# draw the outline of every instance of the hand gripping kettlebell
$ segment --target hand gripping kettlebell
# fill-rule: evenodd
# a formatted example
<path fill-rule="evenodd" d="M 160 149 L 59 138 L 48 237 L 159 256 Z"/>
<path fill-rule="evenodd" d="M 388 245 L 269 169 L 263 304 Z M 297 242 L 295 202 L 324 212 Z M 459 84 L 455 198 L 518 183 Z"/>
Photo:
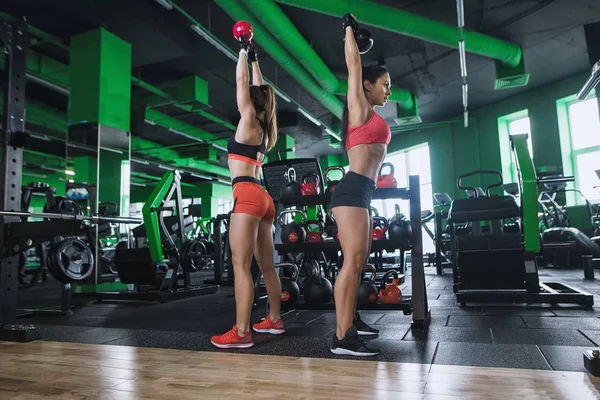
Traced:
<path fill-rule="evenodd" d="M 380 287 L 379 294 L 379 298 L 381 303 L 392 304 L 397 304 L 401 303 L 402 297 L 402 293 L 399 287 L 399 273 L 395 270 L 390 270 L 382 277 Z M 393 276 L 391 284 L 387 282 L 391 276 Z"/>
<path fill-rule="evenodd" d="M 316 220 L 310 220 L 305 223 L 305 229 L 307 233 L 307 243 L 323 243 L 323 238 L 324 226 L 320 221 Z M 311 227 L 317 227 L 317 230 L 311 230 Z"/>
<path fill-rule="evenodd" d="M 245 42 L 251 40 L 253 37 L 253 29 L 250 23 L 246 21 L 242 20 L 237 22 L 233 27 L 233 33 L 234 37 L 237 41 L 241 41 Z"/>
<path fill-rule="evenodd" d="M 279 264 L 275 264 L 275 268 L 281 268 L 284 272 L 286 276 L 280 277 L 281 287 L 281 303 L 292 306 L 295 305 L 300 294 L 300 290 L 298 284 L 297 285 L 298 268 L 295 263 L 281 263 Z"/>
<path fill-rule="evenodd" d="M 281 232 L 281 239 L 282 243 L 304 243 L 306 239 L 306 232 L 304 228 L 306 221 L 306 215 L 303 211 L 297 210 L 286 210 L 281 212 L 279 216 L 278 221 L 282 229 Z M 288 224 L 284 223 L 284 217 L 287 215 L 292 215 L 299 214 L 302 216 L 301 224 L 294 221 Z"/>
<path fill-rule="evenodd" d="M 378 188 L 397 188 L 397 182 L 394 176 L 394 165 L 391 163 L 383 163 L 380 168 L 377 179 L 376 186 Z M 390 174 L 382 174 L 383 170 L 386 166 L 390 168 Z"/>
<path fill-rule="evenodd" d="M 301 186 L 296 180 L 296 172 L 294 168 L 289 168 L 284 174 L 285 183 L 281 188 L 280 197 L 286 197 L 301 196 Z"/>
<path fill-rule="evenodd" d="M 363 269 L 362 280 L 359 287 L 357 297 L 357 304 L 373 304 L 377 302 L 378 298 L 378 289 L 375 284 L 376 272 L 376 268 L 371 264 L 366 264 Z M 366 279 L 365 274 L 367 271 L 371 273 L 370 279 Z"/>
<path fill-rule="evenodd" d="M 326 181 L 327 185 L 327 190 L 330 194 L 334 191 L 335 187 L 345 175 L 345 171 L 342 167 L 338 166 L 334 166 L 327 168 L 324 173 L 324 177 Z M 330 172 L 335 170 L 339 171 L 342 173 L 342 177 L 338 180 L 332 180 L 329 178 Z"/>

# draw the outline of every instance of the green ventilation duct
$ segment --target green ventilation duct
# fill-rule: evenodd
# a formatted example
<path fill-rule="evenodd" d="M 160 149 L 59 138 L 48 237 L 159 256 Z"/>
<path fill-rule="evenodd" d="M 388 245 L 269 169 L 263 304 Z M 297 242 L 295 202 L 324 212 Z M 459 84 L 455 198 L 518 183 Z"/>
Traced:
<path fill-rule="evenodd" d="M 365 0 L 340 1 L 326 0 L 275 0 L 276 2 L 340 18 L 347 13 L 352 13 L 356 16 L 359 23 L 371 26 L 453 48 L 458 48 L 460 36 L 458 27 L 429 19 L 389 6 Z M 518 45 L 489 36 L 480 33 L 464 30 L 465 51 L 495 59 L 508 66 L 515 68 L 522 62 L 522 50 Z"/>
<path fill-rule="evenodd" d="M 348 84 L 346 80 L 338 80 L 281 9 L 273 0 L 245 0 L 246 6 L 254 15 L 258 19 L 263 23 L 263 27 L 269 30 L 274 37 L 282 44 L 294 49 L 292 54 L 321 85 L 329 92 L 340 95 L 346 95 Z M 393 88 L 389 100 L 396 102 L 405 110 L 413 108 L 414 104 L 412 95 L 408 90 L 397 88 Z M 340 47 L 344 43 L 340 40 Z"/>
<path fill-rule="evenodd" d="M 243 20 L 250 22 L 254 30 L 256 42 L 263 48 L 299 83 L 318 101 L 335 116 L 341 119 L 343 114 L 343 105 L 340 100 L 320 87 L 318 83 L 314 80 L 298 62 L 262 25 L 247 9 L 241 2 L 234 0 L 214 0 L 234 21 Z"/>

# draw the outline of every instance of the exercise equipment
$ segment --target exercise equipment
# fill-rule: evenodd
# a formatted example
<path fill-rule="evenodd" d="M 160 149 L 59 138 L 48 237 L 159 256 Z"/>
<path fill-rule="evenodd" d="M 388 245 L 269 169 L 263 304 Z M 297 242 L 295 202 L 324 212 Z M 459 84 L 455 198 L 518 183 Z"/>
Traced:
<path fill-rule="evenodd" d="M 538 186 L 540 182 L 537 178 L 534 165 L 527 146 L 527 134 L 510 135 L 511 147 L 515 157 L 520 196 L 520 205 L 516 201 L 516 197 L 512 195 L 491 196 L 490 189 L 502 186 L 503 182 L 502 175 L 497 171 L 475 171 L 458 177 L 457 186 L 461 189 L 475 189 L 462 184 L 466 177 L 483 174 L 496 176 L 497 182 L 487 187 L 485 191 L 487 196 L 453 200 L 448 214 L 454 281 L 453 289 L 458 302 L 464 305 L 469 302 L 478 303 L 572 303 L 588 306 L 593 305 L 593 296 L 586 292 L 560 282 L 539 282 L 536 256 L 540 250 L 540 234 L 538 220 Z M 520 221 L 522 228 L 517 231 L 504 231 L 502 225 L 505 220 Z M 465 235 L 457 235 L 458 224 L 466 224 L 469 228 Z M 482 227 L 482 221 L 489 227 L 486 232 Z M 552 182 L 561 182 L 566 178 L 556 178 Z"/>
<path fill-rule="evenodd" d="M 190 271 L 196 271 L 206 258 L 202 256 L 206 250 L 201 242 L 195 241 L 188 244 L 187 235 L 194 228 L 193 217 L 184 215 L 181 187 L 181 175 L 177 169 L 165 173 L 142 208 L 142 212 L 144 224 L 133 229 L 135 239 L 134 248 L 120 248 L 115 251 L 115 266 L 121 283 L 134 285 L 134 291 L 96 293 L 96 299 L 101 300 L 157 301 L 162 303 L 167 301 L 201 295 L 215 293 L 219 290 L 219 286 L 215 285 L 196 286 L 191 284 Z M 175 207 L 167 206 L 173 198 Z M 164 216 L 164 212 L 170 212 L 172 216 Z"/>
<path fill-rule="evenodd" d="M 250 41 L 253 37 L 253 30 L 251 24 L 248 22 L 243 20 L 235 23 L 233 27 L 233 34 L 234 38 L 238 41 L 245 41 L 243 42 Z"/>
<path fill-rule="evenodd" d="M 290 168 L 284 173 L 285 183 L 281 188 L 281 192 L 280 196 L 282 197 L 301 196 L 301 188 L 300 184 L 296 180 L 296 172 L 294 168 Z"/>
<path fill-rule="evenodd" d="M 354 34 L 360 54 L 366 54 L 373 46 L 374 42 L 371 34 L 369 30 L 362 28 L 360 28 L 354 32 Z"/>
<path fill-rule="evenodd" d="M 332 238 L 337 241 L 339 241 L 338 229 L 337 224 L 333 215 L 332 211 L 331 210 L 326 214 L 325 232 L 327 236 Z"/>
<path fill-rule="evenodd" d="M 383 163 L 380 168 L 377 178 L 376 187 L 379 188 L 397 188 L 397 182 L 394 176 L 395 171 L 393 163 Z M 383 174 L 383 170 L 385 167 L 389 167 L 391 171 L 387 174 Z"/>
<path fill-rule="evenodd" d="M 412 235 L 412 230 L 410 222 L 406 218 L 400 211 L 399 205 L 397 203 L 395 206 L 395 213 L 393 217 L 389 220 L 388 227 L 388 235 L 391 240 L 397 240 L 401 241 L 405 245 L 409 245 Z"/>
<path fill-rule="evenodd" d="M 205 243 L 211 243 L 205 240 L 190 240 L 183 243 L 181 247 L 181 265 L 184 271 L 189 272 L 195 272 L 205 268 L 207 264 L 211 263 L 212 253 L 208 253 L 207 247 Z"/>
<path fill-rule="evenodd" d="M 333 288 L 330 281 L 322 275 L 322 268 L 318 261 L 314 260 L 312 262 L 311 275 L 304 281 L 303 288 L 304 301 L 309 304 L 320 303 L 328 303 L 331 301 L 333 293 Z"/>
<path fill-rule="evenodd" d="M 378 216 L 374 216 L 373 219 L 373 227 L 372 236 L 373 240 L 386 240 L 386 233 L 388 229 L 388 222 L 386 218 Z"/>
<path fill-rule="evenodd" d="M 286 210 L 281 212 L 279 216 L 278 221 L 282 229 L 281 232 L 281 241 L 284 243 L 304 243 L 306 240 L 306 231 L 304 227 L 306 223 L 306 215 L 303 211 L 297 210 Z M 284 221 L 284 217 L 287 215 L 295 215 L 298 214 L 301 216 L 301 223 L 293 222 L 286 224 Z"/>
<path fill-rule="evenodd" d="M 53 277 L 58 281 L 62 283 L 69 283 L 75 281 L 82 281 L 88 278 L 92 274 L 94 267 L 94 256 L 91 250 L 85 242 L 75 238 L 69 238 L 61 241 L 53 245 L 47 256 L 48 270 Z"/>
<path fill-rule="evenodd" d="M 378 298 L 378 289 L 375 284 L 375 280 L 377 272 L 376 268 L 371 264 L 366 264 L 364 268 L 363 267 L 362 279 L 358 289 L 357 298 L 357 304 L 373 304 L 377 302 Z M 365 272 L 369 272 L 372 274 L 368 280 L 365 276 Z"/>
<path fill-rule="evenodd" d="M 297 265 L 293 263 L 281 263 L 276 266 L 281 268 L 287 276 L 280 277 L 281 287 L 281 303 L 290 306 L 294 306 L 296 303 L 300 294 L 300 289 L 297 282 L 298 273 L 299 271 Z"/>
<path fill-rule="evenodd" d="M 306 174 L 302 177 L 301 190 L 301 195 L 306 196 L 318 195 L 320 192 L 319 184 L 320 178 L 316 173 L 313 172 Z"/>
<path fill-rule="evenodd" d="M 306 241 L 309 243 L 322 243 L 323 241 L 324 226 L 320 221 L 316 220 L 308 220 L 305 224 L 305 228 L 307 235 Z M 311 227 L 316 227 L 314 226 L 318 227 L 316 231 L 311 230 Z"/>
<path fill-rule="evenodd" d="M 400 284 L 398 271 L 394 270 L 391 270 L 384 274 L 381 280 L 379 292 L 379 299 L 381 303 L 388 304 L 397 304 L 401 303 L 402 299 L 402 293 L 398 285 Z M 392 278 L 392 283 L 387 283 L 390 277 Z"/>
<path fill-rule="evenodd" d="M 342 179 L 345 175 L 345 171 L 342 167 L 338 166 L 334 166 L 327 168 L 324 173 L 324 177 L 326 181 L 327 185 L 327 190 L 330 194 L 334 191 L 335 187 L 340 181 L 341 177 L 340 180 L 331 180 L 329 177 L 331 171 L 340 171 L 342 174 Z"/>

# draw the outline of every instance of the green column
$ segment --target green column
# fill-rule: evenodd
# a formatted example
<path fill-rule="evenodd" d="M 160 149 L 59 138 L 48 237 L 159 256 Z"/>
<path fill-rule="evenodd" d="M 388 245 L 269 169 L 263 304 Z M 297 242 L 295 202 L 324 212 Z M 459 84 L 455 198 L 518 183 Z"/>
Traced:
<path fill-rule="evenodd" d="M 97 123 L 101 125 L 106 125 L 128 132 L 130 128 L 131 78 L 131 45 L 103 28 L 99 28 L 95 30 L 76 35 L 71 38 L 70 61 L 70 91 L 69 122 L 71 126 L 82 123 Z"/>
<path fill-rule="evenodd" d="M 219 199 L 232 199 L 232 188 L 229 186 L 216 183 L 209 183 L 198 186 L 201 202 L 201 218 L 214 217 L 218 214 L 218 203 Z"/>
<path fill-rule="evenodd" d="M 280 150 L 281 159 L 284 160 L 295 158 L 295 152 L 286 152 L 282 150 L 287 149 L 294 148 L 295 142 L 294 138 L 283 133 L 279 133 L 276 145 L 267 155 L 268 161 L 272 162 L 278 160 L 277 151 Z"/>
<path fill-rule="evenodd" d="M 83 157 L 75 157 L 73 170 L 75 171 L 75 175 L 74 179 L 80 183 L 85 183 L 96 182 L 98 169 L 98 161 L 96 157 L 81 156 Z"/>

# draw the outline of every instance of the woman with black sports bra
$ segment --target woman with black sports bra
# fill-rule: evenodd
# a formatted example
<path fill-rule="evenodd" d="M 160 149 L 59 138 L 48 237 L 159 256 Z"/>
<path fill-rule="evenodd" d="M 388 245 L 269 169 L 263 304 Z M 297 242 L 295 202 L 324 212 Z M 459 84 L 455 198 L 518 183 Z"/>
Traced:
<path fill-rule="evenodd" d="M 250 41 L 242 41 L 236 72 L 236 91 L 237 103 L 241 118 L 234 136 L 228 141 L 228 162 L 232 179 L 234 206 L 231 214 L 229 228 L 229 241 L 232 254 L 236 307 L 236 325 L 226 333 L 211 338 L 211 343 L 218 348 L 248 348 L 253 346 L 252 332 L 249 327 L 252 304 L 254 299 L 254 284 L 250 271 L 250 266 L 254 255 L 263 275 L 270 303 L 270 314 L 261 322 L 253 325 L 254 332 L 280 334 L 285 332 L 283 322 L 280 318 L 280 281 L 273 264 L 273 253 L 274 249 L 272 229 L 275 212 L 273 200 L 261 185 L 259 180 L 260 168 L 266 152 L 273 148 L 277 139 L 276 104 L 274 89 L 264 83 L 257 59 L 256 51 Z M 252 85 L 249 84 L 248 60 L 252 61 Z"/>

